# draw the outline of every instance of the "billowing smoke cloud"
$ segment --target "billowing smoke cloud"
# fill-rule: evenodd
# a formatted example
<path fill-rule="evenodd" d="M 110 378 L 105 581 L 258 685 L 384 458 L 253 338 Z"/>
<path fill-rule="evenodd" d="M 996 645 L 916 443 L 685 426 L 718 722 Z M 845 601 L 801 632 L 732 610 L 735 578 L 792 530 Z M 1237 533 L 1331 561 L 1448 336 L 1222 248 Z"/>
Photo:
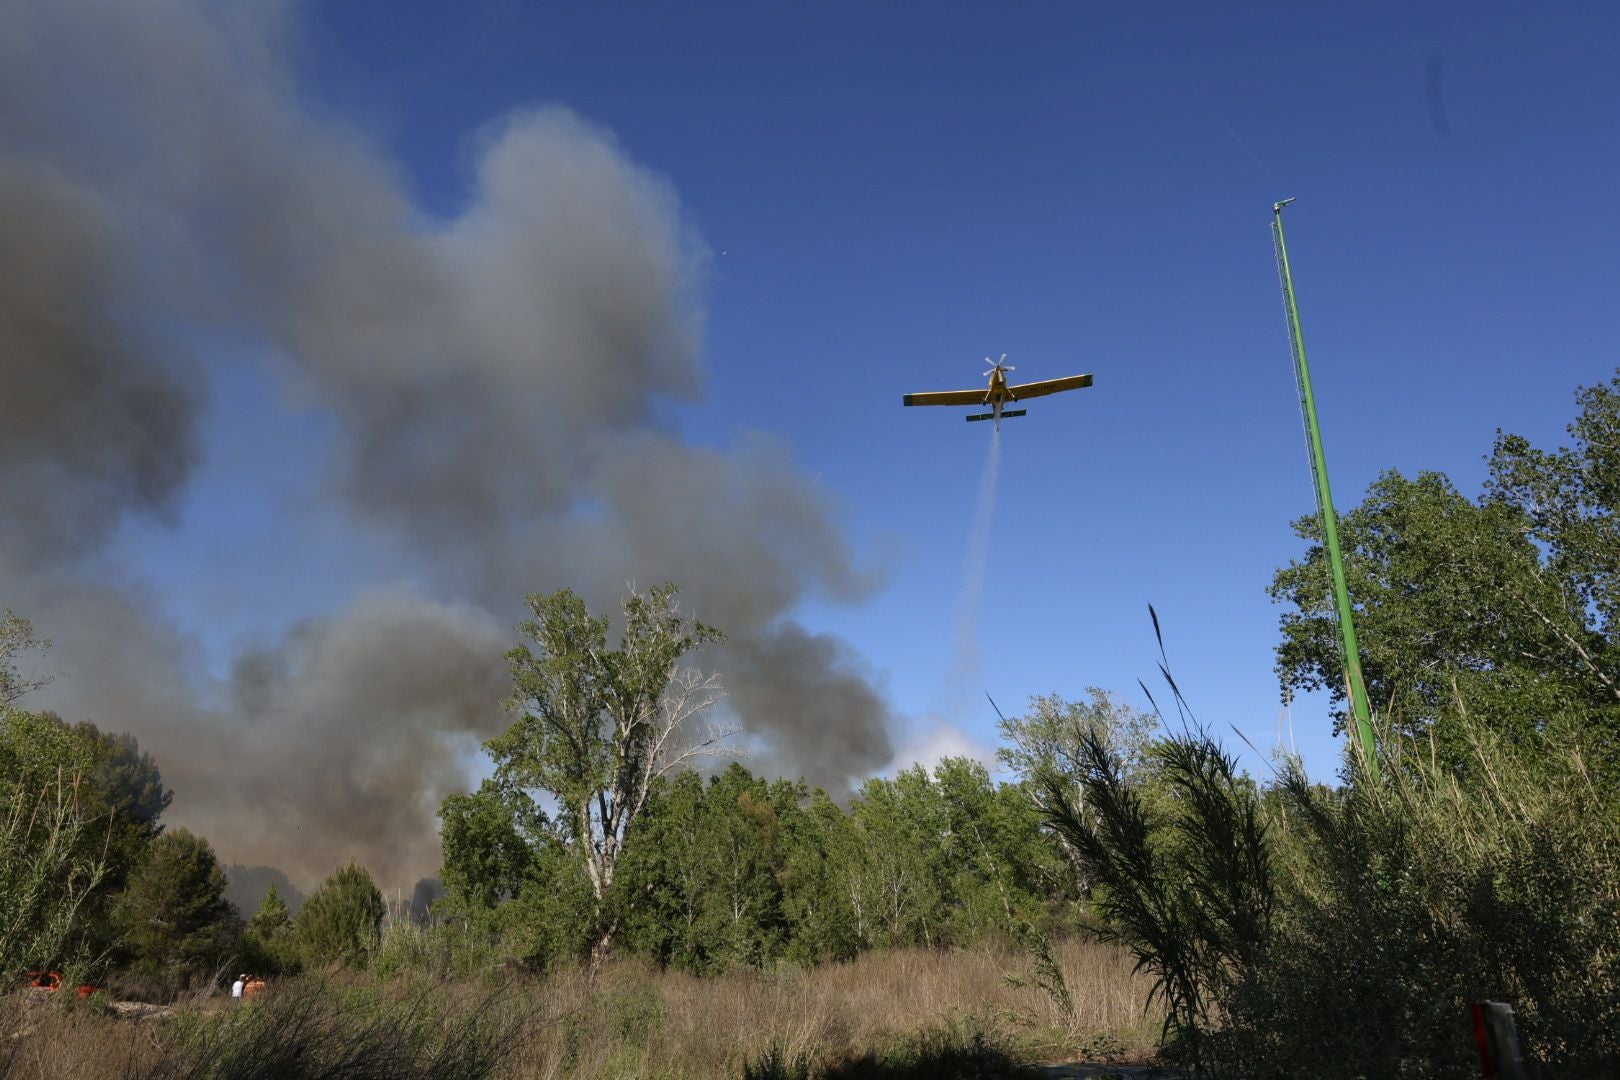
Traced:
<path fill-rule="evenodd" d="M 167 512 L 197 454 L 193 428 L 199 397 L 160 356 L 156 341 L 138 317 L 139 296 L 127 278 L 116 229 L 101 201 L 44 165 L 0 158 L 0 266 L 7 267 L 0 290 L 0 360 L 5 382 L 0 394 L 0 515 L 0 544 L 33 562 L 51 561 L 97 547 L 126 508 Z"/>
<path fill-rule="evenodd" d="M 139 735 L 178 792 L 171 816 L 210 835 L 230 862 L 280 865 L 305 883 L 352 857 L 398 884 L 434 872 L 436 802 L 465 780 L 457 751 L 501 728 L 502 659 L 521 593 L 570 585 L 606 609 L 630 582 L 677 581 L 689 608 L 732 638 L 715 660 L 729 678 L 732 708 L 782 767 L 833 788 L 890 760 L 886 708 L 858 657 L 790 619 L 807 593 L 857 601 L 876 584 L 851 553 L 827 498 L 812 489 L 782 446 L 751 436 L 726 453 L 686 447 L 664 419 L 669 405 L 700 395 L 704 253 L 667 182 L 632 163 L 610 135 L 558 107 L 519 111 L 481 131 L 467 208 L 447 221 L 417 211 L 392 161 L 360 134 L 300 103 L 287 53 L 296 32 L 281 5 L 20 3 L 0 12 L 0 255 L 12 269 L 0 281 L 0 564 L 6 605 L 28 614 L 58 642 L 52 663 L 66 672 L 45 704 Z M 420 591 L 367 591 L 340 613 L 300 625 L 279 644 L 243 655 L 224 680 L 196 670 L 194 645 L 152 614 L 159 606 L 98 566 L 106 539 L 127 516 L 171 513 L 199 456 L 198 420 L 209 376 L 268 352 L 295 400 L 338 421 L 329 495 L 346 514 L 392 537 L 414 556 Z M 252 345 L 228 350 L 180 343 L 221 340 Z"/>

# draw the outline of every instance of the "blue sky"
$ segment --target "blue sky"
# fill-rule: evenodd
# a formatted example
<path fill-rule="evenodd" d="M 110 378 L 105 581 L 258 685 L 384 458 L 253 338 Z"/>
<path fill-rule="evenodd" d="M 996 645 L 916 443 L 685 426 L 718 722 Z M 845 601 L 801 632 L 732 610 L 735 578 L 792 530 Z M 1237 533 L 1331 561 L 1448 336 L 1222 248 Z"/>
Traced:
<path fill-rule="evenodd" d="M 945 723 L 983 747 L 994 744 L 990 710 L 952 684 L 955 627 L 973 502 L 990 432 L 947 410 L 901 410 L 902 392 L 974 385 L 986 354 L 1007 353 L 1021 380 L 1094 372 L 1095 388 L 1038 402 L 1006 428 L 986 599 L 977 623 L 982 685 L 1009 712 L 1034 694 L 1110 687 L 1139 705 L 1158 658 L 1146 605 L 1159 609 L 1177 679 L 1204 719 L 1271 743 L 1280 717 L 1272 654 L 1279 611 L 1264 594 L 1272 572 L 1302 551 L 1288 524 L 1313 505 L 1268 230 L 1272 202 L 1293 195 L 1288 234 L 1338 504 L 1350 507 L 1381 469 L 1442 469 L 1472 493 L 1498 426 L 1550 445 L 1561 438 L 1576 386 L 1607 378 L 1620 364 L 1615 251 L 1620 250 L 1620 10 L 1605 4 L 1126 5 L 1025 3 L 414 4 L 353 1 L 305 9 L 299 76 L 306 99 L 365 131 L 394 157 L 424 211 L 449 218 L 466 203 L 478 130 L 515 107 L 557 102 L 615 133 L 626 155 L 667 178 L 712 256 L 705 288 L 707 393 L 670 416 L 688 441 L 727 448 L 753 429 L 777 435 L 830 493 L 866 562 L 886 569 L 883 589 L 856 606 L 812 597 L 802 619 L 855 644 L 908 727 L 897 741 L 920 747 Z M 213 385 L 205 431 L 209 462 L 186 495 L 175 526 L 132 523 L 104 557 L 147 576 L 168 610 L 216 659 L 409 569 L 385 544 L 325 515 L 314 498 L 329 432 L 320 415 L 293 410 L 267 370 Z M 1316 771 L 1335 764 L 1322 701 L 1295 706 L 1295 736 Z"/>

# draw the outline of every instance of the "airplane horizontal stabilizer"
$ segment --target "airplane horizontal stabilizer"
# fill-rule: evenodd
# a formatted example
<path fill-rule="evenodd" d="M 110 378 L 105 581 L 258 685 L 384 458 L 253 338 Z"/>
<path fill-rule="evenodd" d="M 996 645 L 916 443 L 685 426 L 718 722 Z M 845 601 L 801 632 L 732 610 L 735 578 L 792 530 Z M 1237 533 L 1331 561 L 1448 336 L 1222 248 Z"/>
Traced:
<path fill-rule="evenodd" d="M 965 419 L 970 422 L 977 421 L 985 421 L 995 419 L 995 414 L 993 413 L 972 414 L 967 416 Z M 1027 410 L 1008 410 L 1001 413 L 1001 419 L 1007 419 L 1026 415 Z"/>

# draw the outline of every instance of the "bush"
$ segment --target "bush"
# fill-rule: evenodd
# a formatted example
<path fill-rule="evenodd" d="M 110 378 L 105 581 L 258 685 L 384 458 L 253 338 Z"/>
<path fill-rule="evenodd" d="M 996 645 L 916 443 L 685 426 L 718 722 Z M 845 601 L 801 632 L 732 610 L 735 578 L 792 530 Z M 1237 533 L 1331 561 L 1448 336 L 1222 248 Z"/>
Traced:
<path fill-rule="evenodd" d="M 106 872 L 105 860 L 84 854 L 96 822 L 81 808 L 79 779 L 59 770 L 47 782 L 29 773 L 0 779 L 0 978 L 8 988 L 29 969 L 59 963 L 74 936 L 83 903 L 102 882 Z"/>
<path fill-rule="evenodd" d="M 1038 1076 L 1037 1071 L 1017 1063 L 1007 1052 L 987 1039 L 982 1032 L 965 1033 L 951 1028 L 939 1028 L 909 1037 L 888 1050 L 869 1052 L 826 1067 L 816 1067 L 806 1053 L 790 1054 L 774 1043 L 761 1058 L 744 1063 L 743 1080 L 1004 1080 Z"/>
<path fill-rule="evenodd" d="M 1469 1001 L 1494 998 L 1512 1003 L 1526 1056 L 1565 1077 L 1620 1076 L 1620 821 L 1599 796 L 1576 744 L 1555 734 L 1515 748 L 1475 726 L 1464 733 L 1474 759 L 1465 770 L 1442 765 L 1409 738 L 1385 742 L 1383 787 L 1356 784 L 1338 793 L 1310 786 L 1296 768 L 1286 772 L 1279 787 L 1281 810 L 1300 853 L 1265 958 L 1227 999 L 1232 1021 L 1226 1056 L 1251 1076 L 1272 1077 L 1358 1075 L 1448 1077 L 1475 1076 Z"/>
<path fill-rule="evenodd" d="M 159 1080 L 199 1080 L 218 1077 L 233 1080 L 334 1080 L 338 1078 L 366 1080 L 475 1080 L 492 1075 L 516 1042 L 517 1020 L 494 998 L 459 1005 L 423 992 L 397 1001 L 375 994 L 357 993 L 306 979 L 280 983 L 264 998 L 221 1013 L 192 1015 L 177 1023 L 171 1053 L 148 1074 Z"/>
<path fill-rule="evenodd" d="M 1206 734 L 1179 736 L 1154 751 L 1170 805 L 1156 811 L 1101 744 L 1081 746 L 1088 768 L 1076 800 L 1057 787 L 1048 790 L 1050 823 L 1075 847 L 1098 889 L 1094 898 L 1113 935 L 1128 941 L 1167 999 L 1175 1048 L 1219 1074 L 1257 1078 L 1468 1077 L 1477 1069 L 1468 1002 L 1494 998 L 1513 1004 L 1526 1056 L 1563 1077 L 1620 1076 L 1620 814 L 1589 774 L 1578 744 L 1554 732 L 1510 745 L 1477 725 L 1462 730 L 1471 760 L 1447 765 L 1412 736 L 1388 735 L 1380 747 L 1384 783 L 1357 781 L 1337 791 L 1311 785 L 1294 764 L 1263 797 L 1233 777 L 1231 761 Z"/>

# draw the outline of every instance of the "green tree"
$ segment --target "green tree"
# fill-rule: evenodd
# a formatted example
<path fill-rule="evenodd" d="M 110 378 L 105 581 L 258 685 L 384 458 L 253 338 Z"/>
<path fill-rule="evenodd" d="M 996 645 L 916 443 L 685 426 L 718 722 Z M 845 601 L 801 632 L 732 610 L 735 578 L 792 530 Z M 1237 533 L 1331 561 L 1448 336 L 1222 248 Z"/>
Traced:
<path fill-rule="evenodd" d="M 760 966 L 780 956 L 787 930 L 782 908 L 783 813 L 796 813 L 800 785 L 769 785 L 735 763 L 705 786 L 696 774 L 686 770 L 657 785 L 638 826 L 635 846 L 627 850 L 621 873 L 625 882 L 627 942 L 665 964 L 702 974 L 742 966 Z"/>
<path fill-rule="evenodd" d="M 612 895 L 620 856 L 649 795 L 653 781 L 699 753 L 714 750 L 721 733 L 687 731 L 688 721 L 707 712 L 719 695 L 718 681 L 679 664 L 684 654 L 721 638 L 719 632 L 686 617 L 678 608 L 673 585 L 627 595 L 622 606 L 623 632 L 617 647 L 607 647 L 608 619 L 591 615 L 581 598 L 568 590 L 526 598 L 533 618 L 519 627 L 536 647 L 520 646 L 509 653 L 518 719 L 505 733 L 485 744 L 496 764 L 496 781 L 509 793 L 548 793 L 558 804 L 552 832 L 582 866 L 592 893 L 592 962 L 599 962 L 609 954 L 623 910 Z"/>
<path fill-rule="evenodd" d="M 1088 769 L 1084 748 L 1094 741 L 1116 754 L 1124 775 L 1133 780 L 1147 778 L 1152 772 L 1152 750 L 1159 725 L 1157 715 L 1138 710 L 1102 688 L 1089 687 L 1084 701 L 1069 701 L 1057 695 L 1033 696 L 1025 715 L 1000 720 L 998 727 L 1005 744 L 996 751 L 999 763 L 1019 777 L 1041 816 L 1050 810 L 1046 793 L 1055 786 L 1064 790 L 1073 804 L 1083 806 L 1085 793 L 1082 781 Z M 1083 895 L 1089 889 L 1084 867 L 1062 832 L 1046 832 L 1054 837 Z"/>
<path fill-rule="evenodd" d="M 238 915 L 223 896 L 227 880 L 208 841 L 181 828 L 153 839 L 113 906 L 111 919 L 121 936 L 119 954 L 130 974 L 172 994 L 198 979 L 207 977 L 236 950 L 241 929 Z"/>
<path fill-rule="evenodd" d="M 703 780 L 696 772 L 686 770 L 654 782 L 637 827 L 637 843 L 627 850 L 622 869 L 627 895 L 634 898 L 624 912 L 629 946 L 647 953 L 661 965 L 699 973 L 709 967 L 708 943 L 703 940 L 701 927 L 708 877 L 702 856 L 706 811 Z"/>
<path fill-rule="evenodd" d="M 172 798 L 151 755 L 141 750 L 133 736 L 102 731 L 89 721 L 71 726 L 52 713 L 34 713 L 11 709 L 0 716 L 0 784 L 9 776 L 48 776 L 59 770 L 81 779 L 80 796 L 87 814 L 108 819 L 112 835 L 96 838 L 106 857 L 109 889 L 120 889 L 133 866 L 144 856 L 145 846 L 163 830 L 159 820 Z"/>
<path fill-rule="evenodd" d="M 1102 688 L 1090 687 L 1085 691 L 1089 700 L 1071 702 L 1057 695 L 1033 696 L 1025 715 L 999 720 L 998 729 L 1005 744 L 997 750 L 997 760 L 1020 778 L 1033 781 L 1051 771 L 1070 783 L 1085 770 L 1079 759 L 1082 735 L 1094 735 L 1120 754 L 1123 769 L 1133 773 L 1143 770 L 1158 723 L 1155 715 L 1137 710 Z"/>
<path fill-rule="evenodd" d="M 1580 598 L 1544 566 L 1522 509 L 1502 500 L 1473 503 L 1440 474 L 1427 472 L 1412 480 L 1391 471 L 1378 479 L 1361 505 L 1341 516 L 1340 527 L 1368 691 L 1394 727 L 1416 735 L 1432 731 L 1449 747 L 1447 718 L 1470 712 L 1523 732 L 1556 716 L 1585 716 L 1613 705 L 1613 698 L 1579 653 L 1598 644 L 1585 624 Z M 1343 702 L 1337 636 L 1321 546 L 1314 546 L 1303 559 L 1278 572 L 1270 590 L 1273 598 L 1293 606 L 1282 618 L 1283 641 L 1278 650 L 1278 671 L 1285 690 L 1327 688 Z M 1302 536 L 1315 539 L 1318 526 L 1313 516 L 1295 524 Z"/>
<path fill-rule="evenodd" d="M 350 864 L 326 879 L 304 904 L 294 922 L 294 931 L 302 959 L 310 967 L 322 967 L 335 963 L 360 968 L 366 967 L 378 943 L 386 906 L 368 871 L 357 864 Z"/>
<path fill-rule="evenodd" d="M 851 890 L 851 869 L 860 850 L 851 820 L 826 793 L 818 788 L 811 793 L 808 805 L 798 812 L 784 815 L 784 853 L 781 874 L 783 911 L 789 927 L 789 937 L 783 953 L 788 960 L 804 965 L 852 959 L 861 947 L 866 928 L 857 915 L 857 894 Z"/>
<path fill-rule="evenodd" d="M 742 766 L 734 763 L 712 780 L 704 799 L 703 830 L 695 853 L 703 882 L 700 928 L 715 967 L 760 966 L 779 954 L 784 933 L 779 877 L 782 826 L 767 783 L 750 775 Z"/>
<path fill-rule="evenodd" d="M 1615 517 L 1620 505 L 1620 376 L 1603 385 L 1579 388 L 1575 397 L 1580 411 L 1567 429 L 1572 444 L 1551 452 L 1539 450 L 1523 437 L 1499 431 L 1490 461 L 1489 496 L 1520 511 L 1528 522 L 1530 536 L 1545 546 L 1548 572 L 1574 590 L 1590 627 L 1609 647 L 1620 632 L 1620 524 Z M 1614 671 L 1594 662 L 1591 666 L 1595 677 L 1601 670 L 1606 687 L 1615 687 Z"/>
<path fill-rule="evenodd" d="M 902 772 L 892 780 L 879 778 L 866 781 L 851 809 L 856 849 L 847 879 L 856 913 L 870 944 L 880 946 L 943 944 L 944 923 L 947 915 L 948 843 L 946 810 L 920 764 Z"/>
<path fill-rule="evenodd" d="M 534 846 L 547 824 L 545 816 L 524 793 L 503 791 L 497 783 L 486 779 L 477 792 L 447 798 L 439 811 L 443 857 L 440 879 L 457 910 L 465 912 L 492 912 L 501 901 L 516 897 L 534 868 Z"/>
<path fill-rule="evenodd" d="M 294 969 L 298 966 L 297 945 L 294 933 L 293 919 L 286 901 L 282 898 L 276 885 L 272 883 L 264 895 L 259 907 L 249 920 L 244 935 L 244 945 L 248 956 L 247 967 L 256 970 L 282 972 Z"/>

